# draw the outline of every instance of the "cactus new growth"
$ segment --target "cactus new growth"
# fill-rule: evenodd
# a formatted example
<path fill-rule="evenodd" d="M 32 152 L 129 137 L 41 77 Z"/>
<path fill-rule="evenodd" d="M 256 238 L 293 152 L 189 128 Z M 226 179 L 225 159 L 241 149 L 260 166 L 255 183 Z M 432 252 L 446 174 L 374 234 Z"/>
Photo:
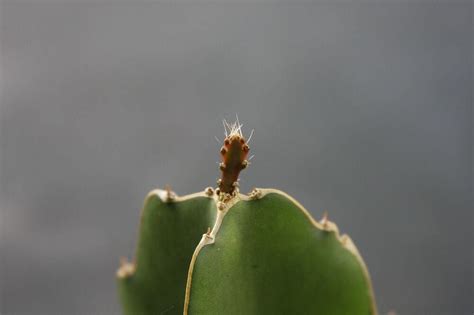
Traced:
<path fill-rule="evenodd" d="M 224 140 L 224 144 L 220 151 L 222 157 L 222 161 L 219 166 L 219 167 L 222 172 L 222 178 L 218 180 L 219 192 L 232 195 L 238 185 L 238 178 L 240 171 L 246 168 L 248 164 L 247 157 L 249 151 L 249 147 L 245 139 L 242 134 L 241 127 L 243 127 L 237 122 L 231 125 L 224 121 L 224 125 L 226 132 L 226 137 Z"/>
<path fill-rule="evenodd" d="M 263 314 L 372 315 L 377 314 L 371 282 L 366 266 L 350 238 L 346 235 L 340 235 L 337 226 L 325 216 L 319 223 L 295 200 L 283 192 L 273 189 L 255 189 L 247 195 L 241 194 L 238 188 L 239 172 L 248 165 L 249 146 L 241 131 L 242 125 L 237 121 L 231 125 L 225 122 L 226 134 L 222 148 L 220 168 L 222 175 L 215 189 L 208 187 L 201 193 L 179 197 L 168 187 L 164 190 L 154 190 L 146 197 L 142 213 L 135 262 L 123 261 L 117 273 L 117 280 L 124 313 L 128 315 L 181 314 L 244 314 L 248 315 Z"/>

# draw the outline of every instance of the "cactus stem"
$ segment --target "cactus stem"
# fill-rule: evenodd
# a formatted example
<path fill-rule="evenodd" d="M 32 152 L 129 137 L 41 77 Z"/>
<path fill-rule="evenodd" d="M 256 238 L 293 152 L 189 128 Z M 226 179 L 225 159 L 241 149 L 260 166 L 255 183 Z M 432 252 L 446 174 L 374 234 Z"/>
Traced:
<path fill-rule="evenodd" d="M 298 206 L 301 211 L 316 228 L 330 232 L 335 233 L 336 237 L 341 244 L 352 254 L 353 254 L 363 267 L 364 274 L 370 286 L 370 291 L 372 303 L 372 313 L 377 315 L 377 309 L 375 305 L 375 300 L 373 296 L 373 292 L 372 283 L 366 266 L 358 250 L 354 244 L 351 238 L 346 234 L 340 235 L 339 230 L 336 224 L 328 220 L 326 213 L 326 227 L 321 223 L 316 221 L 304 207 L 296 200 L 292 197 L 283 192 L 273 189 L 266 189 L 260 191 L 260 198 L 270 193 L 277 193 L 282 195 L 289 199 Z M 241 195 L 241 200 L 255 199 L 251 195 L 247 196 Z M 185 301 L 185 305 L 189 305 L 189 301 Z M 188 295 L 185 299 L 189 299 Z"/>
<path fill-rule="evenodd" d="M 191 259 L 190 266 L 188 271 L 185 294 L 184 310 L 183 314 L 188 315 L 189 298 L 191 287 L 191 283 L 195 262 L 199 253 L 204 246 L 215 243 L 215 238 L 220 228 L 224 218 L 227 213 L 231 207 L 235 205 L 240 199 L 240 194 L 236 194 L 225 203 L 219 201 L 222 196 L 216 196 L 214 199 L 216 203 L 219 210 L 216 217 L 214 225 L 211 231 L 208 230 L 202 237 L 195 250 Z M 224 195 L 229 195 L 227 194 L 221 194 Z"/>
<path fill-rule="evenodd" d="M 290 196 L 280 191 L 272 189 L 265 189 L 265 190 L 254 188 L 247 196 L 239 194 L 230 197 L 230 199 L 225 202 L 220 201 L 222 196 L 218 196 L 214 197 L 218 208 L 221 211 L 218 211 L 215 223 L 211 231 L 203 235 L 193 254 L 188 272 L 185 295 L 184 310 L 184 315 L 188 315 L 188 310 L 190 299 L 190 293 L 192 285 L 192 277 L 195 264 L 197 257 L 204 246 L 212 244 L 215 242 L 215 238 L 219 231 L 221 225 L 225 216 L 234 205 L 234 204 L 240 200 L 252 200 L 261 198 L 270 193 L 277 193 L 282 195 L 294 202 L 301 211 L 313 225 L 314 227 L 328 232 L 335 233 L 336 237 L 343 246 L 358 259 L 363 267 L 364 274 L 370 284 L 371 284 L 370 278 L 366 266 L 357 249 L 348 235 L 340 235 L 337 226 L 328 220 L 327 210 L 324 214 L 323 219 L 319 222 L 315 221 L 307 210 L 298 202 Z M 377 314 L 375 303 L 373 297 L 373 290 L 370 286 L 370 293 L 372 297 L 372 313 Z M 223 196 L 230 196 L 226 193 L 222 193 Z"/>
<path fill-rule="evenodd" d="M 304 207 L 300 203 L 290 196 L 280 191 L 273 189 L 262 189 L 254 188 L 247 196 L 240 194 L 235 194 L 226 202 L 220 202 L 221 196 L 215 196 L 214 199 L 216 201 L 219 210 L 216 217 L 214 225 L 211 231 L 203 235 L 193 254 L 188 271 L 185 293 L 185 297 L 183 315 L 189 315 L 188 311 L 189 307 L 193 273 L 197 257 L 204 246 L 214 244 L 215 240 L 225 216 L 238 201 L 245 201 L 263 198 L 266 194 L 274 193 L 282 195 L 292 201 L 314 226 L 315 228 L 335 234 L 336 238 L 343 246 L 347 250 L 357 259 L 363 268 L 363 272 L 368 284 L 372 303 L 370 314 L 378 314 L 373 295 L 373 290 L 367 268 L 358 251 L 348 234 L 340 235 L 338 228 L 333 222 L 329 221 L 327 211 L 325 211 L 321 222 L 316 221 Z M 223 192 L 223 195 L 230 195 L 227 193 Z"/>
<path fill-rule="evenodd" d="M 225 134 L 224 145 L 220 148 L 221 158 L 221 163 L 219 167 L 222 173 L 221 180 L 217 182 L 220 191 L 228 194 L 233 195 L 236 188 L 233 183 L 237 181 L 241 170 L 247 167 L 249 163 L 246 158 L 250 149 L 247 142 L 242 133 L 242 125 L 236 116 L 236 121 L 231 124 L 224 120 L 223 123 L 225 130 Z"/>

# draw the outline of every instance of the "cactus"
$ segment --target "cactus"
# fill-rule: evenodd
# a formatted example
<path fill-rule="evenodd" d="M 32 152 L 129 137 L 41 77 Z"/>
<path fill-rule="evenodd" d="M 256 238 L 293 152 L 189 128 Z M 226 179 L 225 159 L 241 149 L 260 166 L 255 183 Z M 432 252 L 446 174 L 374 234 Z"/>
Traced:
<path fill-rule="evenodd" d="M 337 226 L 328 220 L 326 214 L 319 223 L 295 200 L 283 192 L 273 189 L 255 189 L 248 195 L 239 194 L 238 184 L 239 172 L 249 164 L 247 160 L 249 149 L 248 142 L 242 134 L 239 120 L 233 124 L 225 123 L 226 136 L 222 147 L 220 169 L 222 173 L 216 189 L 209 187 L 203 192 L 179 198 L 170 188 L 152 191 L 146 199 L 141 216 L 138 245 L 134 262 L 123 261 L 117 272 L 117 280 L 124 313 L 128 315 L 181 314 L 265 314 L 376 315 L 377 311 L 370 278 L 366 266 L 350 238 L 346 235 L 340 235 Z"/>

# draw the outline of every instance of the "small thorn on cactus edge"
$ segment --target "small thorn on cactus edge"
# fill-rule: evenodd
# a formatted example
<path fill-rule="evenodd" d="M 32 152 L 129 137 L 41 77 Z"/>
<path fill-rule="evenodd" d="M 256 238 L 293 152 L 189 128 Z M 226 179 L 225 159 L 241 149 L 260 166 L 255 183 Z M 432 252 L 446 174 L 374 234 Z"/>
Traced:
<path fill-rule="evenodd" d="M 176 198 L 176 194 L 171 190 L 171 186 L 167 184 L 166 186 L 165 184 L 166 197 L 166 201 L 169 202 L 174 201 Z"/>
<path fill-rule="evenodd" d="M 213 188 L 211 187 L 207 187 L 205 190 L 205 194 L 210 197 L 213 196 L 214 192 Z"/>
<path fill-rule="evenodd" d="M 262 194 L 261 190 L 257 188 L 253 188 L 253 190 L 248 194 L 251 199 L 260 199 L 262 195 Z"/>
<path fill-rule="evenodd" d="M 117 277 L 121 278 L 125 278 L 131 276 L 135 271 L 135 265 L 127 260 L 127 258 L 123 257 L 121 257 L 120 262 L 120 266 L 118 270 L 117 271 Z"/>
<path fill-rule="evenodd" d="M 220 152 L 223 156 L 224 155 L 227 153 L 227 149 L 223 146 L 222 148 L 221 146 Z"/>
<path fill-rule="evenodd" d="M 218 186 L 221 185 L 222 181 L 222 179 L 217 179 L 216 183 L 217 183 Z"/>
<path fill-rule="evenodd" d="M 225 163 L 221 162 L 219 165 L 219 169 L 222 171 L 223 171 L 227 168 L 226 167 Z"/>
<path fill-rule="evenodd" d="M 328 228 L 328 212 L 326 209 L 323 214 L 323 216 L 320 222 L 323 226 L 325 230 L 326 229 Z"/>
<path fill-rule="evenodd" d="M 247 160 L 243 160 L 241 165 L 242 169 L 244 169 L 249 165 L 249 161 Z"/>

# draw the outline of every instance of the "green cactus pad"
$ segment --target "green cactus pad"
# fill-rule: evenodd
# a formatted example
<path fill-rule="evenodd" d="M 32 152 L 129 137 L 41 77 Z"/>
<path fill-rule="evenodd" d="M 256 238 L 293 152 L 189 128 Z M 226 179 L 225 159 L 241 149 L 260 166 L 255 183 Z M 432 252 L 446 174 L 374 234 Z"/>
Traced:
<path fill-rule="evenodd" d="M 240 195 L 240 200 L 229 205 L 216 219 L 222 221 L 220 226 L 216 225 L 210 237 L 203 237 L 194 254 L 188 278 L 184 314 L 244 314 L 249 315 L 276 314 L 361 315 L 377 314 L 370 280 L 365 265 L 349 237 L 340 236 L 336 226 L 332 222 L 319 223 L 313 220 L 306 210 L 290 197 L 276 190 L 260 190 L 253 199 Z"/>
<path fill-rule="evenodd" d="M 238 179 L 240 171 L 248 166 L 247 156 L 249 151 L 248 141 L 243 135 L 238 117 L 235 123 L 229 124 L 224 120 L 226 138 L 220 150 L 221 160 L 219 167 L 222 173 L 217 189 L 207 188 L 205 192 L 179 198 L 169 189 L 152 191 L 146 199 L 141 219 L 137 252 L 134 263 L 123 262 L 117 273 L 118 288 L 125 315 L 163 315 L 167 314 L 202 315 L 275 315 L 279 314 L 352 315 L 376 315 L 377 311 L 370 279 L 365 264 L 348 235 L 340 235 L 336 225 L 327 220 L 327 216 L 319 223 L 295 200 L 281 191 L 270 189 L 255 189 L 248 197 L 238 193 Z"/>
<path fill-rule="evenodd" d="M 135 262 L 131 264 L 124 263 L 117 273 L 118 288 L 124 312 L 128 315 L 167 314 L 182 314 L 185 294 L 185 289 L 190 259 L 202 235 L 208 228 L 213 226 L 215 219 L 216 209 L 214 200 L 202 193 L 181 197 L 175 197 L 172 192 L 161 190 L 155 190 L 150 193 L 146 199 L 142 213 Z"/>

